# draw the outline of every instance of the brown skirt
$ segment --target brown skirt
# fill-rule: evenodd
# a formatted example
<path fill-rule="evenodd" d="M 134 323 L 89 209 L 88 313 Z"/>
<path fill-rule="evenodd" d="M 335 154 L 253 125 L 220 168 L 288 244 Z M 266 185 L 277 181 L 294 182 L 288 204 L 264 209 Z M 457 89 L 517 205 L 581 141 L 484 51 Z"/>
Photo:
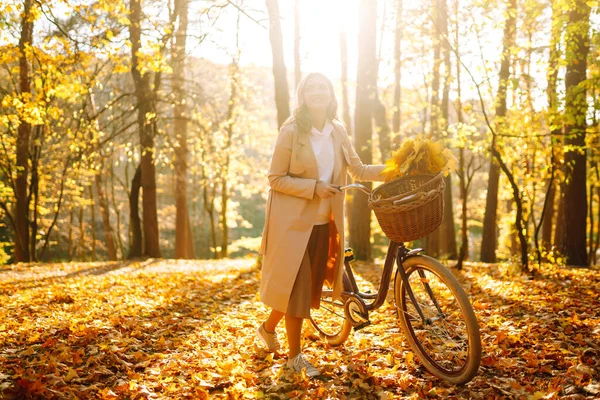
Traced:
<path fill-rule="evenodd" d="M 314 225 L 290 296 L 286 314 L 293 317 L 304 318 L 310 318 L 310 308 L 318 309 L 320 305 L 320 300 L 323 284 L 325 279 L 328 256 L 329 244 L 329 224 Z"/>

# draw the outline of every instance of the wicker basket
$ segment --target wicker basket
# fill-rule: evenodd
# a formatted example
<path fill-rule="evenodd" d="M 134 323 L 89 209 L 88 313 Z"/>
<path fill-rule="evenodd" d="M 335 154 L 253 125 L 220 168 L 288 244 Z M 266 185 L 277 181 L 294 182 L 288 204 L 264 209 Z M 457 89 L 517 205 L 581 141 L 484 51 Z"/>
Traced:
<path fill-rule="evenodd" d="M 402 177 L 390 182 L 383 184 L 372 191 L 368 202 L 369 206 L 374 212 L 385 235 L 390 239 L 397 242 L 407 242 L 421 238 L 434 231 L 441 225 L 444 212 L 444 194 L 445 185 L 442 172 L 437 175 L 422 175 Z"/>

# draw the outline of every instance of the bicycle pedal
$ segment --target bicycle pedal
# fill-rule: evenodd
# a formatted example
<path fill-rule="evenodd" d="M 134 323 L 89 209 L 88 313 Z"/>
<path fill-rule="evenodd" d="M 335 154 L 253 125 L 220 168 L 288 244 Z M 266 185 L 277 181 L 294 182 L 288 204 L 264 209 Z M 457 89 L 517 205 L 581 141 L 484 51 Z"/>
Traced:
<path fill-rule="evenodd" d="M 354 325 L 354 330 L 355 332 L 359 330 L 364 328 L 365 327 L 370 325 L 372 321 L 368 320 L 367 321 L 362 323 L 355 326 Z"/>

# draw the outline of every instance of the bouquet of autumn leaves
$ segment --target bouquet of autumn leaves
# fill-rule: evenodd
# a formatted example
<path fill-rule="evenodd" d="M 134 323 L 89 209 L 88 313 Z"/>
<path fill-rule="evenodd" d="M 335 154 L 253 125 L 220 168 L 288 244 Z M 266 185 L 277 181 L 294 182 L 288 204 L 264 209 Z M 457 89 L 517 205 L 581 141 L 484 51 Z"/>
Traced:
<path fill-rule="evenodd" d="M 437 174 L 441 172 L 446 176 L 457 168 L 457 161 L 455 157 L 448 148 L 444 148 L 440 142 L 429 139 L 422 136 L 417 137 L 405 140 L 400 148 L 392 152 L 390 158 L 385 163 L 386 167 L 383 172 L 386 183 L 400 177 L 427 174 Z"/>

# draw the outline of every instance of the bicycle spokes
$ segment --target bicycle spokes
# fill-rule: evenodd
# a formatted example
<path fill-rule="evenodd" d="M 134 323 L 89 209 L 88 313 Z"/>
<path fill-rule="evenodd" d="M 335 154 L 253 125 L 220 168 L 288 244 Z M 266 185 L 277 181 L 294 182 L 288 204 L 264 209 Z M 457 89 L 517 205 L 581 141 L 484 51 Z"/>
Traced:
<path fill-rule="evenodd" d="M 449 373 L 461 370 L 465 365 L 468 359 L 468 352 L 469 348 L 467 328 L 460 306 L 453 293 L 439 277 L 433 273 L 424 269 L 416 268 L 409 272 L 407 279 L 412 291 L 411 297 L 405 285 L 402 291 L 404 299 L 402 312 L 407 316 L 407 320 L 422 349 L 424 354 L 440 367 Z"/>

